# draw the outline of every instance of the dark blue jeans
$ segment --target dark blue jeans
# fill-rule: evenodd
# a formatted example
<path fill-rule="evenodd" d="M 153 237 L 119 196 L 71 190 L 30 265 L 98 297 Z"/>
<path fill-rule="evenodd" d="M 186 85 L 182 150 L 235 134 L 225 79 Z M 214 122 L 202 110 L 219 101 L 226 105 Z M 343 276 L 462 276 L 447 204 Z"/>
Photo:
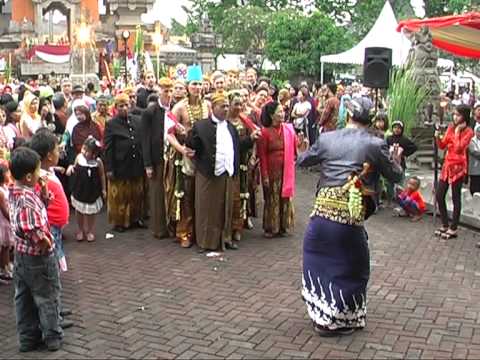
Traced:
<path fill-rule="evenodd" d="M 52 225 L 51 226 L 51 232 L 54 239 L 55 245 L 55 255 L 57 256 L 57 260 L 59 260 L 63 257 L 65 256 L 63 243 L 62 236 L 62 228 Z"/>
<path fill-rule="evenodd" d="M 65 257 L 63 242 L 62 236 L 63 234 L 62 228 L 53 225 L 52 224 L 50 228 L 55 244 L 55 255 L 59 264 L 60 259 L 64 257 Z M 59 311 L 61 312 L 63 309 L 61 299 L 61 280 L 59 280 L 60 284 L 60 294 L 58 300 Z M 63 320 L 62 316 L 59 320 Z"/>
<path fill-rule="evenodd" d="M 20 345 L 29 345 L 37 343 L 43 339 L 46 342 L 63 337 L 63 332 L 60 326 L 59 313 L 59 305 L 60 287 L 58 263 L 55 255 L 45 256 L 31 256 L 15 252 L 14 278 L 15 288 L 15 301 L 17 334 Z"/>

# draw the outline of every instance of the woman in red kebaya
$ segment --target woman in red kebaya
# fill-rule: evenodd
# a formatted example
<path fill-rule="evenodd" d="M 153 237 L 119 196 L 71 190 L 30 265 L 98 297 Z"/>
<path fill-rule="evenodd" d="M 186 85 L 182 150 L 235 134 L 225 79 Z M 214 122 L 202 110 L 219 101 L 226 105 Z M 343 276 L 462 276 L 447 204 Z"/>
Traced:
<path fill-rule="evenodd" d="M 442 222 L 442 227 L 435 231 L 435 235 L 440 236 L 445 239 L 457 238 L 457 229 L 461 212 L 461 191 L 468 170 L 467 151 L 471 140 L 474 135 L 473 131 L 468 125 L 470 121 L 470 107 L 463 105 L 456 106 L 453 116 L 453 122 L 448 128 L 444 136 L 440 136 L 437 131 L 435 135 L 438 147 L 446 150 L 445 157 L 436 193 L 437 201 Z M 446 194 L 450 185 L 452 189 L 453 212 L 452 221 L 449 227 L 449 222 L 446 204 Z"/>

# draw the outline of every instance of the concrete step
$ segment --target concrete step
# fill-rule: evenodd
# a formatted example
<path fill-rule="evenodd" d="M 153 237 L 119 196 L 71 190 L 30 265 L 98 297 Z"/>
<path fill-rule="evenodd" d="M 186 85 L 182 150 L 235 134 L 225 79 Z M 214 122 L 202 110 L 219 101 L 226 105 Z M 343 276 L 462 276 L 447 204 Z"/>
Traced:
<path fill-rule="evenodd" d="M 429 156 L 433 158 L 434 154 L 434 153 L 433 149 L 428 149 L 426 150 L 422 149 L 418 149 L 413 155 L 417 157 L 424 157 Z"/>
<path fill-rule="evenodd" d="M 462 204 L 461 223 L 471 226 L 477 229 L 480 229 L 480 194 L 471 195 L 467 185 L 465 185 L 462 190 L 461 194 L 462 200 Z M 429 210 L 433 210 L 434 199 L 432 190 L 433 186 L 433 171 L 424 169 L 416 170 L 413 168 L 408 168 L 406 176 L 416 175 L 420 178 L 422 183 L 420 190 L 425 199 Z M 452 210 L 451 191 L 449 191 L 447 197 L 447 206 L 449 215 L 452 216 Z M 436 224 L 440 224 L 439 219 Z"/>

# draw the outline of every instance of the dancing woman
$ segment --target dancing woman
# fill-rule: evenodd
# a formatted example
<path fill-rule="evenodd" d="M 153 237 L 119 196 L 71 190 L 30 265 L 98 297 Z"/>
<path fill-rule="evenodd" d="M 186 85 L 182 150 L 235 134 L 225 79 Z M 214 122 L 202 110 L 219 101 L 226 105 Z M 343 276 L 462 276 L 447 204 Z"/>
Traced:
<path fill-rule="evenodd" d="M 400 160 L 397 155 L 392 159 L 385 141 L 377 137 L 367 129 L 369 122 L 369 105 L 360 98 L 348 102 L 349 121 L 345 129 L 332 132 L 322 133 L 316 143 L 306 152 L 300 155 L 297 164 L 304 167 L 320 164 L 320 177 L 317 187 L 317 194 L 314 209 L 304 237 L 303 256 L 303 285 L 302 294 L 315 330 L 321 336 L 347 335 L 358 329 L 365 327 L 366 311 L 366 290 L 370 272 L 368 238 L 362 222 L 375 211 L 375 193 L 379 190 L 378 183 L 380 174 L 392 182 L 398 182 L 402 175 Z"/>

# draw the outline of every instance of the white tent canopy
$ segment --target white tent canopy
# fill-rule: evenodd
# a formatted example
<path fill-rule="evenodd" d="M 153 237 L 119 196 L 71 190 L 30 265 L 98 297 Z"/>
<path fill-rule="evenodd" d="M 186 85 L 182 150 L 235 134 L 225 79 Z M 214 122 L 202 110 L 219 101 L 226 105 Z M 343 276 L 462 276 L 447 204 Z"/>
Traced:
<path fill-rule="evenodd" d="M 383 47 L 392 49 L 392 65 L 402 65 L 407 58 L 410 47 L 410 42 L 404 35 L 396 30 L 398 24 L 391 6 L 388 0 L 387 0 L 381 12 L 374 25 L 364 39 L 351 49 L 341 53 L 332 55 L 326 55 L 321 57 L 322 68 L 324 63 L 357 64 L 363 64 L 364 58 L 365 48 L 372 47 Z"/>

